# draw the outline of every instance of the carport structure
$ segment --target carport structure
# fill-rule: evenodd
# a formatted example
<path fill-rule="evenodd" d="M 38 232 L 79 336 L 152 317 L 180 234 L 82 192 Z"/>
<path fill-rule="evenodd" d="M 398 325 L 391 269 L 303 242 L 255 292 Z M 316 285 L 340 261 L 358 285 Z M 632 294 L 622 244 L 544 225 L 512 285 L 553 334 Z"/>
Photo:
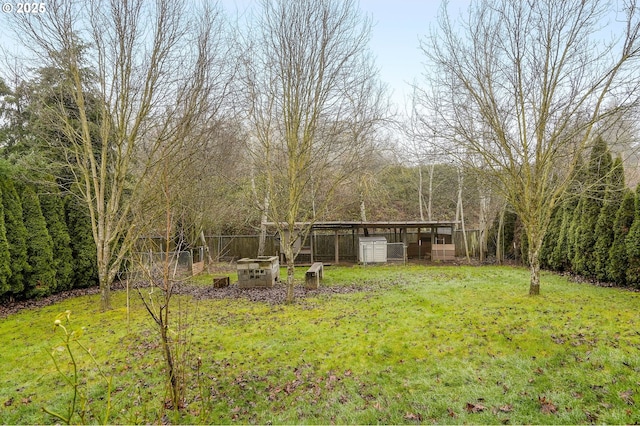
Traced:
<path fill-rule="evenodd" d="M 314 251 L 316 237 L 320 233 L 324 235 L 333 233 L 333 257 L 332 261 L 336 264 L 346 260 L 345 257 L 353 260 L 357 252 L 358 236 L 367 236 L 380 234 L 397 236 L 398 242 L 403 242 L 407 249 L 407 258 L 412 259 L 443 260 L 453 260 L 455 256 L 455 244 L 453 238 L 454 231 L 458 225 L 459 221 L 321 221 L 317 222 L 296 222 L 296 229 L 309 229 L 307 244 L 297 243 L 297 250 L 300 255 L 308 255 L 311 263 L 318 260 Z M 342 249 L 351 252 L 343 255 L 340 248 L 339 235 L 350 232 L 352 237 L 351 248 L 342 244 Z M 409 242 L 409 231 L 415 231 L 411 234 L 418 234 L 414 241 Z M 275 228 L 275 222 L 266 223 L 268 228 Z"/>

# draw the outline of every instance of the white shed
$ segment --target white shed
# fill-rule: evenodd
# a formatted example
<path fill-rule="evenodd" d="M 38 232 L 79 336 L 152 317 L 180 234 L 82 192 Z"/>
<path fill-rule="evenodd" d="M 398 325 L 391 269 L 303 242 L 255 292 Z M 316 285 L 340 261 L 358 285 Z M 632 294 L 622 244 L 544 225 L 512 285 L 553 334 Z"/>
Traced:
<path fill-rule="evenodd" d="M 360 263 L 387 263 L 387 241 L 385 237 L 379 236 L 372 236 L 368 237 L 359 237 L 359 259 Z"/>

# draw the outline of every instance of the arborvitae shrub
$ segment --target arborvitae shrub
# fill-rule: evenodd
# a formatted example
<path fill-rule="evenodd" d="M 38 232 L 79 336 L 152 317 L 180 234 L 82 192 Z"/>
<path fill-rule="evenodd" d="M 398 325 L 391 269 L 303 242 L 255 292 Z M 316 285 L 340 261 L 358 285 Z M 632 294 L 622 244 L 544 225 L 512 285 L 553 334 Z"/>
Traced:
<path fill-rule="evenodd" d="M 590 155 L 585 181 L 586 187 L 581 196 L 578 208 L 579 215 L 576 219 L 576 225 L 574 229 L 574 248 L 572 260 L 572 270 L 578 274 L 589 277 L 594 277 L 596 267 L 594 253 L 596 237 L 595 230 L 605 196 L 608 178 L 611 174 L 612 162 L 610 153 L 604 140 L 600 137 L 596 140 Z"/>
<path fill-rule="evenodd" d="M 559 240 L 558 244 L 562 246 L 562 250 L 558 252 L 554 251 L 554 257 L 561 261 L 564 266 L 562 270 L 568 271 L 572 270 L 572 263 L 575 253 L 575 241 L 576 229 L 579 223 L 579 215 L 580 209 L 579 205 L 580 199 L 574 195 L 581 194 L 584 190 L 588 174 L 587 171 L 588 167 L 580 156 L 573 174 L 572 183 L 568 190 L 569 197 L 563 201 L 563 228 L 559 236 Z"/>
<path fill-rule="evenodd" d="M 615 161 L 610 174 L 603 204 L 599 214 L 595 229 L 595 237 L 596 239 L 593 252 L 595 268 L 595 277 L 601 281 L 609 281 L 613 278 L 608 274 L 609 252 L 614 240 L 614 227 L 615 217 L 621 203 L 624 192 L 624 170 L 622 161 L 619 156 Z"/>
<path fill-rule="evenodd" d="M 557 245 L 562 227 L 563 211 L 564 213 L 562 206 L 555 208 L 540 251 L 540 259 L 541 267 L 550 269 L 557 270 L 552 260 L 553 256 L 553 252 Z"/>
<path fill-rule="evenodd" d="M 24 275 L 29 267 L 27 260 L 27 248 L 26 244 L 27 236 L 27 231 L 23 219 L 22 201 L 17 192 L 10 173 L 7 169 L 7 167 L 4 163 L 0 169 L 0 191 L 2 195 L 2 202 L 4 209 L 4 221 L 10 259 L 11 275 L 9 278 L 10 292 L 12 296 L 21 296 L 24 290 Z"/>
<path fill-rule="evenodd" d="M 548 261 L 550 268 L 557 271 L 564 271 L 570 269 L 569 254 L 569 248 L 571 224 L 573 223 L 573 217 L 575 209 L 575 203 L 564 202 L 558 214 L 561 218 L 559 226 L 558 236 Z"/>
<path fill-rule="evenodd" d="M 9 247 L 6 236 L 6 231 L 4 223 L 4 209 L 2 204 L 0 201 L 0 298 L 9 293 L 11 289 L 11 286 L 9 281 L 11 274 L 11 269 L 10 264 L 11 260 L 10 256 Z"/>
<path fill-rule="evenodd" d="M 73 256 L 71 248 L 71 239 L 67 227 L 63 200 L 56 184 L 54 183 L 42 189 L 39 198 L 42 212 L 45 218 L 48 231 L 53 243 L 53 248 L 54 268 L 56 272 L 56 280 L 57 286 L 55 291 L 59 291 L 71 289 L 73 284 Z"/>
<path fill-rule="evenodd" d="M 68 229 L 71 236 L 71 248 L 74 261 L 73 278 L 73 288 L 82 288 L 92 286 L 98 283 L 96 246 L 92 234 L 90 219 L 86 208 L 82 205 L 73 197 L 67 197 L 65 201 L 65 209 Z"/>
<path fill-rule="evenodd" d="M 632 286 L 636 287 L 640 287 L 640 186 L 639 184 L 636 191 L 634 219 L 625 241 L 628 265 L 626 275 L 627 283 Z"/>
<path fill-rule="evenodd" d="M 609 252 L 609 259 L 607 267 L 607 274 L 610 280 L 619 285 L 626 285 L 626 274 L 628 266 L 627 257 L 626 245 L 625 241 L 634 220 L 635 208 L 635 194 L 631 191 L 626 189 L 621 204 L 616 214 L 613 226 L 613 231 L 614 239 Z"/>
<path fill-rule="evenodd" d="M 27 244 L 27 256 L 29 268 L 25 276 L 25 296 L 29 298 L 43 296 L 50 294 L 56 287 L 56 273 L 53 260 L 53 242 L 47 230 L 46 222 L 42 213 L 38 197 L 33 187 L 26 185 L 22 190 L 23 220 L 28 233 Z"/>

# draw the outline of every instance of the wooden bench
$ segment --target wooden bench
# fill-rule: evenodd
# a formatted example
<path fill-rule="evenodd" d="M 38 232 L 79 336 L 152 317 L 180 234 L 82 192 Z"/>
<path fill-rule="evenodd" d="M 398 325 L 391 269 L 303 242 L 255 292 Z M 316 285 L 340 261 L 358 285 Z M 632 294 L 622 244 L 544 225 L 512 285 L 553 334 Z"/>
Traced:
<path fill-rule="evenodd" d="M 310 289 L 318 289 L 323 276 L 323 264 L 320 262 L 314 262 L 311 266 L 306 272 L 305 279 L 305 288 Z"/>

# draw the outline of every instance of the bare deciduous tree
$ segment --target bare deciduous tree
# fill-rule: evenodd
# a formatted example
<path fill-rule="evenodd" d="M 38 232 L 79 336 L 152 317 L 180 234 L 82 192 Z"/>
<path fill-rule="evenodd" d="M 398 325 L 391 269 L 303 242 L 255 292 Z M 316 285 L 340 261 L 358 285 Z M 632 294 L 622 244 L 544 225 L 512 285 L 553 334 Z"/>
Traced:
<path fill-rule="evenodd" d="M 137 202 L 140 188 L 163 146 L 195 125 L 204 127 L 213 107 L 209 101 L 217 84 L 224 84 L 224 79 L 216 66 L 216 61 L 224 61 L 226 53 L 217 48 L 218 14 L 206 6 L 196 11 L 191 3 L 173 0 L 144 1 L 94 0 L 81 1 L 53 0 L 47 3 L 47 14 L 17 15 L 17 29 L 26 47 L 31 47 L 39 62 L 62 69 L 70 83 L 75 112 L 72 116 L 66 108 L 52 109 L 50 125 L 62 132 L 70 143 L 66 148 L 82 198 L 89 209 L 96 248 L 102 307 L 108 310 L 110 303 L 110 286 L 131 246 L 143 229 L 131 224 L 133 203 Z M 98 101 L 98 117 L 90 115 L 89 99 Z"/>
<path fill-rule="evenodd" d="M 179 410 L 183 408 L 186 388 L 185 377 L 186 353 L 183 349 L 181 330 L 174 320 L 175 313 L 171 302 L 178 283 L 183 279 L 190 276 L 191 270 L 177 274 L 181 249 L 186 243 L 184 239 L 185 235 L 177 230 L 177 224 L 188 205 L 183 204 L 179 193 L 185 189 L 180 175 L 188 166 L 187 156 L 179 149 L 185 145 L 179 141 L 167 145 L 158 154 L 158 161 L 153 168 L 146 183 L 146 196 L 133 212 L 137 223 L 147 222 L 153 224 L 153 228 L 146 228 L 161 235 L 163 243 L 160 247 L 155 246 L 152 239 L 141 239 L 129 257 L 131 268 L 129 275 L 144 306 L 159 332 L 162 353 L 165 363 L 166 378 L 171 400 L 171 408 Z M 167 155 L 166 150 L 172 151 L 173 155 Z"/>
<path fill-rule="evenodd" d="M 427 215 L 427 220 L 431 221 L 433 217 L 433 183 L 435 168 L 435 164 L 443 158 L 446 153 L 440 153 L 436 150 L 438 146 L 430 135 L 426 135 L 420 131 L 420 117 L 416 108 L 416 89 L 414 89 L 412 100 L 411 110 L 404 126 L 403 131 L 406 139 L 402 145 L 403 151 L 409 155 L 409 163 L 416 164 L 418 173 L 418 203 L 420 220 L 425 221 L 425 208 Z M 426 164 L 428 170 L 427 201 L 424 200 L 424 180 L 423 169 Z M 416 83 L 412 84 L 415 88 Z"/>
<path fill-rule="evenodd" d="M 148 313 L 158 328 L 173 409 L 184 408 L 186 356 L 180 325 L 176 326 L 175 316 L 180 314 L 171 305 L 177 282 L 182 278 L 191 276 L 192 270 L 183 271 L 181 276 L 176 275 L 180 252 L 189 247 L 190 239 L 195 239 L 201 230 L 203 200 L 197 195 L 210 184 L 198 178 L 211 151 L 218 152 L 215 146 L 229 142 L 221 117 L 233 76 L 233 67 L 229 68 L 230 60 L 229 46 L 224 39 L 223 21 L 218 11 L 206 10 L 200 22 L 193 53 L 195 72 L 176 89 L 176 109 L 158 117 L 163 124 L 156 136 L 147 138 L 140 143 L 139 161 L 146 167 L 136 174 L 139 180 L 136 197 L 130 208 L 133 223 L 147 232 L 160 234 L 164 243 L 160 250 L 160 259 L 155 259 L 152 252 L 146 262 L 136 261 L 139 256 L 131 255 L 147 292 L 138 287 L 138 293 Z M 146 254 L 145 239 L 136 246 Z M 153 253 L 158 248 L 149 248 Z"/>
<path fill-rule="evenodd" d="M 462 161 L 479 166 L 487 183 L 501 192 L 520 217 L 528 239 L 530 270 L 530 295 L 540 292 L 539 253 L 553 210 L 567 190 L 577 164 L 605 119 L 621 112 L 637 101 L 640 13 L 634 0 L 613 4 L 623 6 L 623 10 L 613 11 L 611 1 L 561 1 L 557 0 L 525 1 L 496 0 L 472 2 L 467 17 L 454 24 L 443 9 L 438 30 L 420 44 L 429 63 L 426 74 L 427 82 L 418 96 L 424 115 L 422 121 L 425 131 L 439 135 Z M 602 40 L 612 33 L 612 40 Z"/>
<path fill-rule="evenodd" d="M 367 46 L 371 23 L 360 14 L 353 0 L 306 0 L 293 2 L 285 0 L 267 1 L 260 1 L 260 13 L 252 24 L 256 32 L 248 37 L 245 79 L 249 102 L 249 120 L 254 141 L 252 151 L 256 166 L 256 179 L 263 177 L 258 186 L 268 194 L 268 214 L 282 237 L 281 245 L 287 260 L 287 301 L 293 300 L 294 244 L 299 236 L 304 237 L 312 221 L 324 210 L 336 186 L 354 171 L 367 141 L 384 112 L 380 108 L 384 93 L 377 80 Z"/>

